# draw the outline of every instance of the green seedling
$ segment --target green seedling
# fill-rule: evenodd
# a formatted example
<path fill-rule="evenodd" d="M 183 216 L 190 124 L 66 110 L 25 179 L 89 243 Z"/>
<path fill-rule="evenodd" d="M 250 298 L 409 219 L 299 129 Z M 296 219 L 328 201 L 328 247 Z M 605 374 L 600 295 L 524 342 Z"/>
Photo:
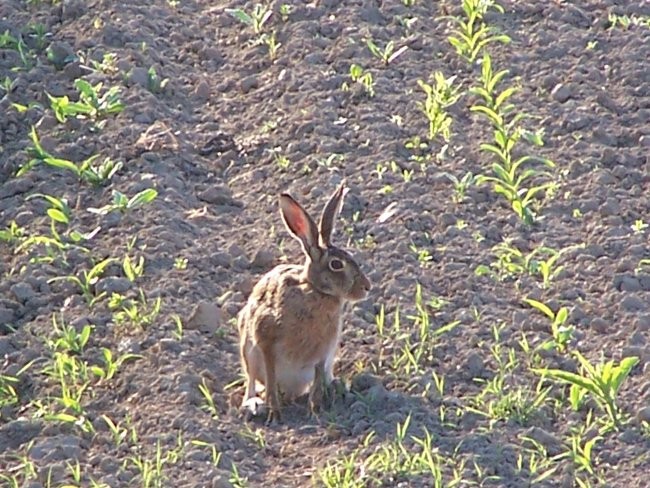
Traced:
<path fill-rule="evenodd" d="M 161 78 L 157 73 L 154 67 L 152 65 L 147 72 L 147 87 L 150 92 L 156 94 L 161 93 L 166 87 L 169 82 L 169 78 Z"/>
<path fill-rule="evenodd" d="M 447 78 L 440 72 L 435 72 L 433 76 L 434 84 L 428 84 L 422 80 L 418 80 L 418 84 L 425 93 L 426 97 L 425 102 L 418 102 L 418 106 L 427 118 L 429 125 L 428 137 L 430 141 L 434 140 L 440 134 L 444 141 L 448 143 L 450 136 L 450 130 L 452 119 L 445 110 L 455 103 L 460 98 L 459 88 L 453 85 L 456 76 Z"/>
<path fill-rule="evenodd" d="M 555 349 L 560 352 L 566 352 L 568 344 L 572 339 L 576 328 L 572 325 L 565 324 L 568 318 L 568 311 L 567 307 L 562 307 L 555 313 L 545 304 L 536 300 L 524 298 L 523 301 L 546 316 L 551 320 L 551 331 L 553 339 L 542 344 L 542 350 Z"/>
<path fill-rule="evenodd" d="M 175 314 L 171 317 L 172 319 L 175 327 L 173 332 L 172 333 L 177 340 L 182 340 L 184 331 L 184 328 L 182 320 L 179 315 Z"/>
<path fill-rule="evenodd" d="M 24 228 L 20 227 L 13 219 L 4 230 L 0 230 L 0 241 L 4 242 L 8 244 L 13 244 L 21 240 L 25 233 Z"/>
<path fill-rule="evenodd" d="M 179 257 L 175 259 L 174 264 L 174 268 L 178 270 L 183 270 L 187 269 L 188 259 L 186 258 Z"/>
<path fill-rule="evenodd" d="M 641 219 L 637 219 L 631 226 L 631 227 L 634 232 L 635 233 L 639 234 L 644 232 L 644 231 L 650 226 Z"/>
<path fill-rule="evenodd" d="M 352 64 L 349 71 L 350 77 L 353 83 L 358 83 L 363 87 L 365 91 L 370 97 L 374 97 L 375 93 L 374 86 L 374 81 L 371 72 L 364 72 L 363 68 L 356 64 Z M 347 86 L 345 83 L 344 85 L 346 88 Z"/>
<path fill-rule="evenodd" d="M 66 324 L 62 316 L 60 325 L 57 321 L 56 315 L 52 315 L 52 328 L 53 332 L 51 338 L 47 339 L 47 346 L 53 351 L 60 351 L 68 353 L 81 354 L 87 344 L 93 329 L 93 325 L 85 325 L 79 332 L 72 326 Z"/>
<path fill-rule="evenodd" d="M 622 412 L 617 403 L 617 395 L 623 383 L 639 361 L 639 357 L 627 357 L 622 359 L 617 366 L 613 360 L 593 366 L 583 355 L 576 351 L 574 355 L 578 360 L 581 366 L 581 375 L 560 369 L 535 369 L 534 371 L 543 377 L 569 384 L 587 391 L 591 396 L 603 409 L 610 423 L 608 426 L 620 426 L 622 418 Z"/>
<path fill-rule="evenodd" d="M 273 158 L 278 167 L 282 170 L 288 169 L 291 165 L 290 159 L 281 153 L 282 148 L 278 147 L 271 151 Z"/>
<path fill-rule="evenodd" d="M 34 126 L 32 126 L 30 133 L 30 138 L 32 142 L 32 146 L 28 147 L 26 152 L 31 158 L 27 163 L 20 168 L 16 175 L 21 176 L 38 164 L 45 164 L 51 167 L 68 171 L 74 174 L 79 180 L 88 182 L 94 186 L 99 186 L 106 185 L 112 178 L 123 166 L 123 162 L 116 162 L 109 158 L 105 158 L 101 163 L 95 165 L 95 161 L 99 158 L 99 155 L 94 155 L 90 157 L 78 164 L 72 161 L 55 157 L 43 148 Z"/>
<path fill-rule="evenodd" d="M 279 12 L 282 20 L 284 23 L 288 22 L 290 16 L 293 10 L 293 8 L 291 5 L 282 3 L 280 6 Z"/>
<path fill-rule="evenodd" d="M 109 309 L 114 311 L 113 317 L 116 324 L 123 325 L 128 322 L 132 325 L 143 330 L 152 324 L 158 316 L 160 312 L 162 304 L 162 299 L 158 296 L 151 304 L 146 298 L 143 290 L 140 290 L 139 300 L 129 299 L 119 294 L 114 293 L 109 301 Z"/>
<path fill-rule="evenodd" d="M 42 51 L 45 47 L 47 42 L 47 38 L 53 35 L 47 31 L 47 27 L 41 23 L 29 24 L 28 28 L 29 36 L 35 40 L 37 50 Z"/>
<path fill-rule="evenodd" d="M 267 47 L 269 57 L 271 61 L 275 61 L 277 58 L 277 53 L 282 44 L 278 42 L 276 36 L 276 32 L 274 31 L 269 34 L 265 33 L 260 36 L 260 43 Z"/>
<path fill-rule="evenodd" d="M 90 70 L 106 74 L 115 74 L 120 70 L 117 66 L 117 54 L 108 52 L 103 54 L 101 61 L 97 61 L 92 59 L 88 59 L 82 58 L 81 65 Z"/>
<path fill-rule="evenodd" d="M 496 87 L 508 71 L 493 72 L 490 55 L 484 54 L 482 65 L 482 86 L 475 88 L 472 92 L 482 97 L 483 101 L 469 108 L 473 112 L 478 113 L 490 123 L 494 130 L 493 143 L 482 143 L 480 149 L 492 158 L 492 176 L 478 175 L 477 184 L 491 183 L 495 192 L 503 197 L 510 203 L 513 210 L 524 223 L 530 225 L 535 221 L 536 215 L 533 209 L 533 204 L 540 193 L 552 190 L 555 185 L 553 181 L 530 186 L 530 180 L 548 179 L 552 176 L 540 167 L 554 168 L 555 164 L 550 159 L 525 155 L 517 158 L 513 154 L 517 143 L 522 137 L 537 145 L 543 145 L 539 131 L 532 133 L 523 129 L 519 124 L 527 115 L 520 113 L 513 114 L 515 109 L 513 104 L 506 102 L 517 90 L 513 87 L 509 87 L 497 94 Z"/>
<path fill-rule="evenodd" d="M 369 50 L 373 56 L 382 61 L 383 65 L 387 65 L 391 63 L 401 55 L 408 49 L 408 46 L 403 46 L 396 50 L 395 51 L 395 46 L 394 41 L 390 41 L 383 47 L 385 48 L 381 48 L 371 39 L 367 39 L 366 44 Z"/>
<path fill-rule="evenodd" d="M 268 6 L 257 4 L 249 15 L 244 9 L 236 9 L 228 8 L 224 10 L 234 18 L 244 24 L 253 28 L 254 33 L 258 35 L 262 33 L 265 25 L 270 19 L 272 15 L 272 11 Z"/>
<path fill-rule="evenodd" d="M 452 200 L 456 203 L 460 203 L 464 202 L 466 191 L 475 183 L 476 179 L 472 172 L 466 172 L 462 178 L 458 179 L 455 175 L 445 172 L 441 174 L 452 182 L 454 190 L 454 194 Z"/>
<path fill-rule="evenodd" d="M 67 96 L 57 97 L 47 94 L 50 100 L 52 109 L 58 121 L 62 123 L 66 122 L 68 117 L 85 118 L 89 118 L 95 120 L 106 116 L 119 114 L 125 108 L 123 103 L 119 100 L 120 88 L 116 86 L 109 88 L 104 94 L 100 96 L 103 86 L 102 82 L 93 85 L 82 79 L 75 80 L 75 87 L 79 94 L 79 102 L 71 102 Z"/>
<path fill-rule="evenodd" d="M 142 206 L 153 201 L 157 196 L 157 192 L 155 189 L 149 188 L 138 193 L 132 197 L 128 197 L 124 194 L 115 190 L 113 192 L 113 203 L 100 208 L 88 208 L 88 212 L 104 215 L 114 211 L 118 211 L 124 213 Z"/>
<path fill-rule="evenodd" d="M 113 438 L 113 441 L 116 447 L 118 447 L 127 439 L 128 433 L 128 428 L 122 427 L 118 424 L 116 424 L 106 415 L 102 415 L 101 417 L 109 429 Z"/>
<path fill-rule="evenodd" d="M 96 264 L 89 270 L 82 270 L 80 276 L 70 276 L 56 277 L 49 280 L 48 284 L 57 281 L 68 281 L 76 284 L 88 304 L 91 308 L 107 294 L 103 292 L 97 295 L 94 292 L 94 286 L 99 279 L 103 274 L 108 266 L 112 264 L 115 260 L 114 258 L 108 258 Z"/>
<path fill-rule="evenodd" d="M 203 441 L 197 439 L 189 441 L 191 442 L 189 443 L 195 446 L 206 448 L 210 451 L 211 455 L 211 459 L 212 465 L 216 467 L 218 466 L 222 456 L 222 453 L 218 450 L 216 445 Z"/>
<path fill-rule="evenodd" d="M 21 59 L 22 67 L 16 67 L 12 68 L 12 71 L 17 71 L 21 69 L 30 69 L 33 65 L 33 60 L 34 56 L 25 43 L 22 37 L 15 37 L 10 34 L 9 30 L 5 30 L 3 34 L 0 35 L 0 49 L 10 49 L 16 51 Z"/>
<path fill-rule="evenodd" d="M 571 474 L 574 478 L 575 486 L 583 487 L 587 487 L 591 486 L 588 480 L 579 476 L 579 474 L 584 472 L 591 476 L 596 476 L 601 484 L 605 481 L 598 474 L 594 465 L 593 452 L 594 446 L 604 438 L 599 435 L 591 435 L 586 439 L 588 432 L 592 427 L 592 412 L 590 411 L 587 416 L 585 424 L 571 430 L 566 451 L 551 458 L 551 461 L 555 462 L 567 459 L 571 461 L 575 469 Z"/>
<path fill-rule="evenodd" d="M 201 408 L 205 411 L 209 413 L 213 418 L 217 419 L 219 416 L 219 412 L 214 402 L 214 400 L 208 386 L 207 386 L 205 382 L 205 378 L 203 378 L 201 383 L 198 387 L 201 393 L 205 400 L 204 404 Z"/>
<path fill-rule="evenodd" d="M 503 14 L 504 9 L 492 0 L 463 0 L 462 7 L 465 15 L 465 19 L 453 18 L 458 27 L 457 31 L 453 35 L 448 37 L 448 41 L 456 50 L 458 54 L 472 64 L 484 49 L 491 43 L 498 42 L 506 44 L 510 42 L 510 38 L 507 35 L 495 33 L 494 28 L 486 25 L 483 21 L 483 17 L 487 10 L 491 8 Z"/>
<path fill-rule="evenodd" d="M 630 26 L 644 26 L 650 29 L 650 16 L 622 15 L 618 15 L 612 12 L 610 12 L 608 16 L 608 20 L 610 24 L 609 29 L 613 29 L 619 26 L 624 30 L 628 30 Z"/>
<path fill-rule="evenodd" d="M 144 269 L 145 259 L 141 255 L 137 261 L 132 261 L 130 257 L 126 255 L 123 260 L 122 267 L 125 275 L 129 281 L 134 282 L 143 275 Z"/>
<path fill-rule="evenodd" d="M 102 365 L 94 365 L 89 368 L 91 372 L 102 381 L 109 381 L 115 376 L 125 361 L 129 360 L 142 358 L 142 356 L 137 354 L 127 353 L 121 355 L 114 360 L 112 352 L 110 349 L 104 347 L 102 350 Z"/>

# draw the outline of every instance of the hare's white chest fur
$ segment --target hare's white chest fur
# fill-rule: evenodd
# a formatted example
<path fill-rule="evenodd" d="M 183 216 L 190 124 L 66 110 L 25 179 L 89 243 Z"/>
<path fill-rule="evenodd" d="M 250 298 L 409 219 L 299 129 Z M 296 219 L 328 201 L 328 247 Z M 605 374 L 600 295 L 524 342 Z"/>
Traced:
<path fill-rule="evenodd" d="M 292 358 L 278 351 L 276 367 L 276 372 L 279 388 L 286 396 L 295 398 L 306 393 L 314 380 L 316 365 L 322 362 L 325 366 L 326 381 L 329 383 L 334 379 L 333 370 L 335 360 L 338 347 L 342 321 L 339 319 L 337 325 L 337 333 L 327 342 L 321 345 L 316 354 L 301 358 Z"/>

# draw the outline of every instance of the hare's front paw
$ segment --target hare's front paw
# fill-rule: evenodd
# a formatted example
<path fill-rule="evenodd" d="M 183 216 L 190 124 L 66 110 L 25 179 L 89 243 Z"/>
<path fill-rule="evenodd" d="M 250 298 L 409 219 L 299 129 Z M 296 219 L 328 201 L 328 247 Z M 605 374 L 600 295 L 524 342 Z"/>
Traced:
<path fill-rule="evenodd" d="M 342 381 L 337 378 L 333 379 L 328 385 L 324 374 L 319 374 L 318 369 L 311 389 L 309 393 L 309 405 L 312 415 L 317 415 L 317 413 L 324 409 L 329 409 L 333 406 L 337 399 L 343 396 L 346 391 L 346 386 Z"/>

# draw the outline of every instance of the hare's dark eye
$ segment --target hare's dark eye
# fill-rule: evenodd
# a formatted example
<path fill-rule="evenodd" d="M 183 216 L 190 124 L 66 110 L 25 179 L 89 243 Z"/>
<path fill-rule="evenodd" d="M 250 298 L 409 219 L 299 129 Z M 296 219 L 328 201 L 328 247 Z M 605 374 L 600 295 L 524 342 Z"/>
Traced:
<path fill-rule="evenodd" d="M 329 266 L 331 270 L 337 272 L 343 270 L 345 263 L 341 260 L 337 258 L 331 258 L 329 261 Z"/>

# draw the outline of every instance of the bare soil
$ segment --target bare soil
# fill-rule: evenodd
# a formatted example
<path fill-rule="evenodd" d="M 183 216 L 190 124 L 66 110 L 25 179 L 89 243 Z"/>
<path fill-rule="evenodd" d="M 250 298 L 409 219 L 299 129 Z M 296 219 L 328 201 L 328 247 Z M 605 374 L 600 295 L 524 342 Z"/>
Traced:
<path fill-rule="evenodd" d="M 424 98 L 416 82 L 440 70 L 465 89 L 475 84 L 481 69 L 460 58 L 446 40 L 453 25 L 445 15 L 461 15 L 460 2 L 343 1 L 293 2 L 286 21 L 279 15 L 280 1 L 267 28 L 275 30 L 280 44 L 276 61 L 254 41 L 253 31 L 224 12 L 226 8 L 252 9 L 255 2 L 181 0 L 175 8 L 165 1 L 73 0 L 55 3 L 5 0 L 0 4 L 0 31 L 22 37 L 35 56 L 24 70 L 17 51 L 0 47 L 0 79 L 14 80 L 8 92 L 0 88 L 0 229 L 15 221 L 31 236 L 50 233 L 45 201 L 26 197 L 40 192 L 66 198 L 73 210 L 72 226 L 82 232 L 101 229 L 87 244 L 91 254 L 73 250 L 47 264 L 33 260 L 43 249 L 14 253 L 15 245 L 0 243 L 0 374 L 15 375 L 31 360 L 33 365 L 18 376 L 19 403 L 0 410 L 0 472 L 18 476 L 26 457 L 36 465 L 36 477 L 22 486 L 58 486 L 72 483 L 68 464 L 80 463 L 83 487 L 92 479 L 111 487 L 145 486 L 131 458 L 155 459 L 157 442 L 164 454 L 181 445 L 179 458 L 164 465 L 162 487 L 234 486 L 232 463 L 248 486 L 311 486 L 317 470 L 359 449 L 371 431 L 376 434 L 362 454 L 394 439 L 396 427 L 410 415 L 412 436 L 430 431 L 437 453 L 462 468 L 463 479 L 488 486 L 572 486 L 575 473 L 571 460 L 559 460 L 551 477 L 534 484 L 535 474 L 517 467 L 518 455 L 529 456 L 527 437 L 535 438 L 553 456 L 566 451 L 572 430 L 585 423 L 587 409 L 571 412 L 565 387 L 554 386 L 550 400 L 524 422 L 507 419 L 494 421 L 466 410 L 496 372 L 494 327 L 501 329 L 498 344 L 522 357 L 522 335 L 534 348 L 550 338 L 548 321 L 521 301 L 526 296 L 568 309 L 576 331 L 572 347 L 594 362 L 636 355 L 640 360 L 620 392 L 619 402 L 629 421 L 596 444 L 592 460 L 606 487 L 644 487 L 650 470 L 650 268 L 638 264 L 650 256 L 649 229 L 632 230 L 637 219 L 650 224 L 650 29 L 643 25 L 611 28 L 607 15 L 650 16 L 649 2 L 604 0 L 552 1 L 501 1 L 506 14 L 490 13 L 485 20 L 512 38 L 511 44 L 490 46 L 494 66 L 510 70 L 506 81 L 521 87 L 513 102 L 531 117 L 530 128 L 544 128 L 545 147 L 534 150 L 556 162 L 557 191 L 544 200 L 537 223 L 526 227 L 488 186 L 471 187 L 464 202 L 454 203 L 452 185 L 443 174 L 486 173 L 489 163 L 478 148 L 492 133 L 469 108 L 474 99 L 466 93 L 452 109 L 452 136 L 445 154 L 438 140 L 421 153 L 428 161 L 422 171 L 404 141 L 427 132 L 427 124 L 416 103 Z M 243 422 L 235 408 L 243 392 L 234 319 L 257 278 L 277 264 L 301 260 L 299 246 L 285 232 L 277 211 L 277 193 L 288 191 L 315 213 L 344 176 L 351 186 L 337 231 L 336 241 L 351 248 L 374 285 L 368 299 L 348 307 L 336 372 L 352 389 L 319 419 L 310 418 L 304 401 L 287 407 L 282 425 Z M 47 345 L 54 313 L 79 330 L 88 323 L 95 327 L 81 358 L 99 365 L 103 348 L 142 356 L 124 363 L 112 381 L 92 382 L 81 401 L 96 433 L 39 416 L 35 401 L 47 405 L 61 387 L 41 371 L 54 357 Z M 94 288 L 136 297 L 140 287 L 150 302 L 160 296 L 163 310 L 153 324 L 143 329 L 117 326 L 105 299 L 91 309 L 75 285 L 53 277 L 82 273 L 102 258 L 127 255 L 145 257 L 145 273 L 133 284 L 126 281 L 120 263 L 110 266 Z M 459 320 L 460 325 L 436 339 L 432 352 L 418 371 L 392 370 L 387 361 L 396 345 L 378 336 L 375 318 L 383 305 L 390 328 L 399 307 L 404 332 L 418 338 L 412 321 L 417 283 L 427 301 L 437 296 L 445 306 L 428 306 L 432 329 Z M 526 274 L 500 281 L 474 273 L 477 267 L 495 262 L 493 247 L 506 239 L 525 253 L 542 245 L 557 249 L 585 245 L 563 255 L 564 268 L 548 288 Z M 125 110 L 97 125 L 87 120 L 55 121 L 47 95 L 76 97 L 74 79 L 120 86 Z M 20 178 L 14 174 L 28 159 L 30 127 L 35 126 L 45 150 L 76 162 L 98 153 L 125 163 L 108 186 L 96 188 L 63 171 L 39 164 Z M 159 196 L 144 208 L 101 216 L 86 210 L 110 204 L 113 189 L 130 196 L 152 186 Z M 385 66 L 365 46 L 367 36 L 383 46 L 391 39 L 408 50 Z M 348 79 L 352 62 L 373 73 L 376 95 L 371 98 Z M 385 475 L 368 486 L 431 486 L 432 478 Z M 138 441 L 115 445 L 103 417 L 137 430 Z M 578 371 L 578 364 L 570 354 L 545 353 L 542 366 Z M 220 316 L 201 324 L 190 319 L 198 303 L 217 304 Z M 522 359 L 508 389 L 539 381 Z M 409 181 L 390 169 L 379 179 L 376 165 L 392 161 L 414 174 Z M 115 53 L 115 71 L 101 72 L 83 67 Z M 204 381 L 212 393 L 218 415 L 207 412 L 198 386 Z M 439 397 L 431 386 L 433 372 L 445 378 L 445 396 Z M 215 467 L 209 450 L 190 441 L 212 443 L 223 456 Z M 167 85 L 153 88 L 146 72 L 152 67 Z M 49 34 L 39 43 L 29 25 L 42 23 Z M 186 324 L 182 338 L 175 337 L 174 313 Z M 173 266 L 178 257 L 188 260 L 185 270 Z M 411 245 L 432 257 L 419 260 Z M 449 414 L 444 423 L 438 414 L 442 405 Z M 393 216 L 379 219 L 390 206 Z"/>

